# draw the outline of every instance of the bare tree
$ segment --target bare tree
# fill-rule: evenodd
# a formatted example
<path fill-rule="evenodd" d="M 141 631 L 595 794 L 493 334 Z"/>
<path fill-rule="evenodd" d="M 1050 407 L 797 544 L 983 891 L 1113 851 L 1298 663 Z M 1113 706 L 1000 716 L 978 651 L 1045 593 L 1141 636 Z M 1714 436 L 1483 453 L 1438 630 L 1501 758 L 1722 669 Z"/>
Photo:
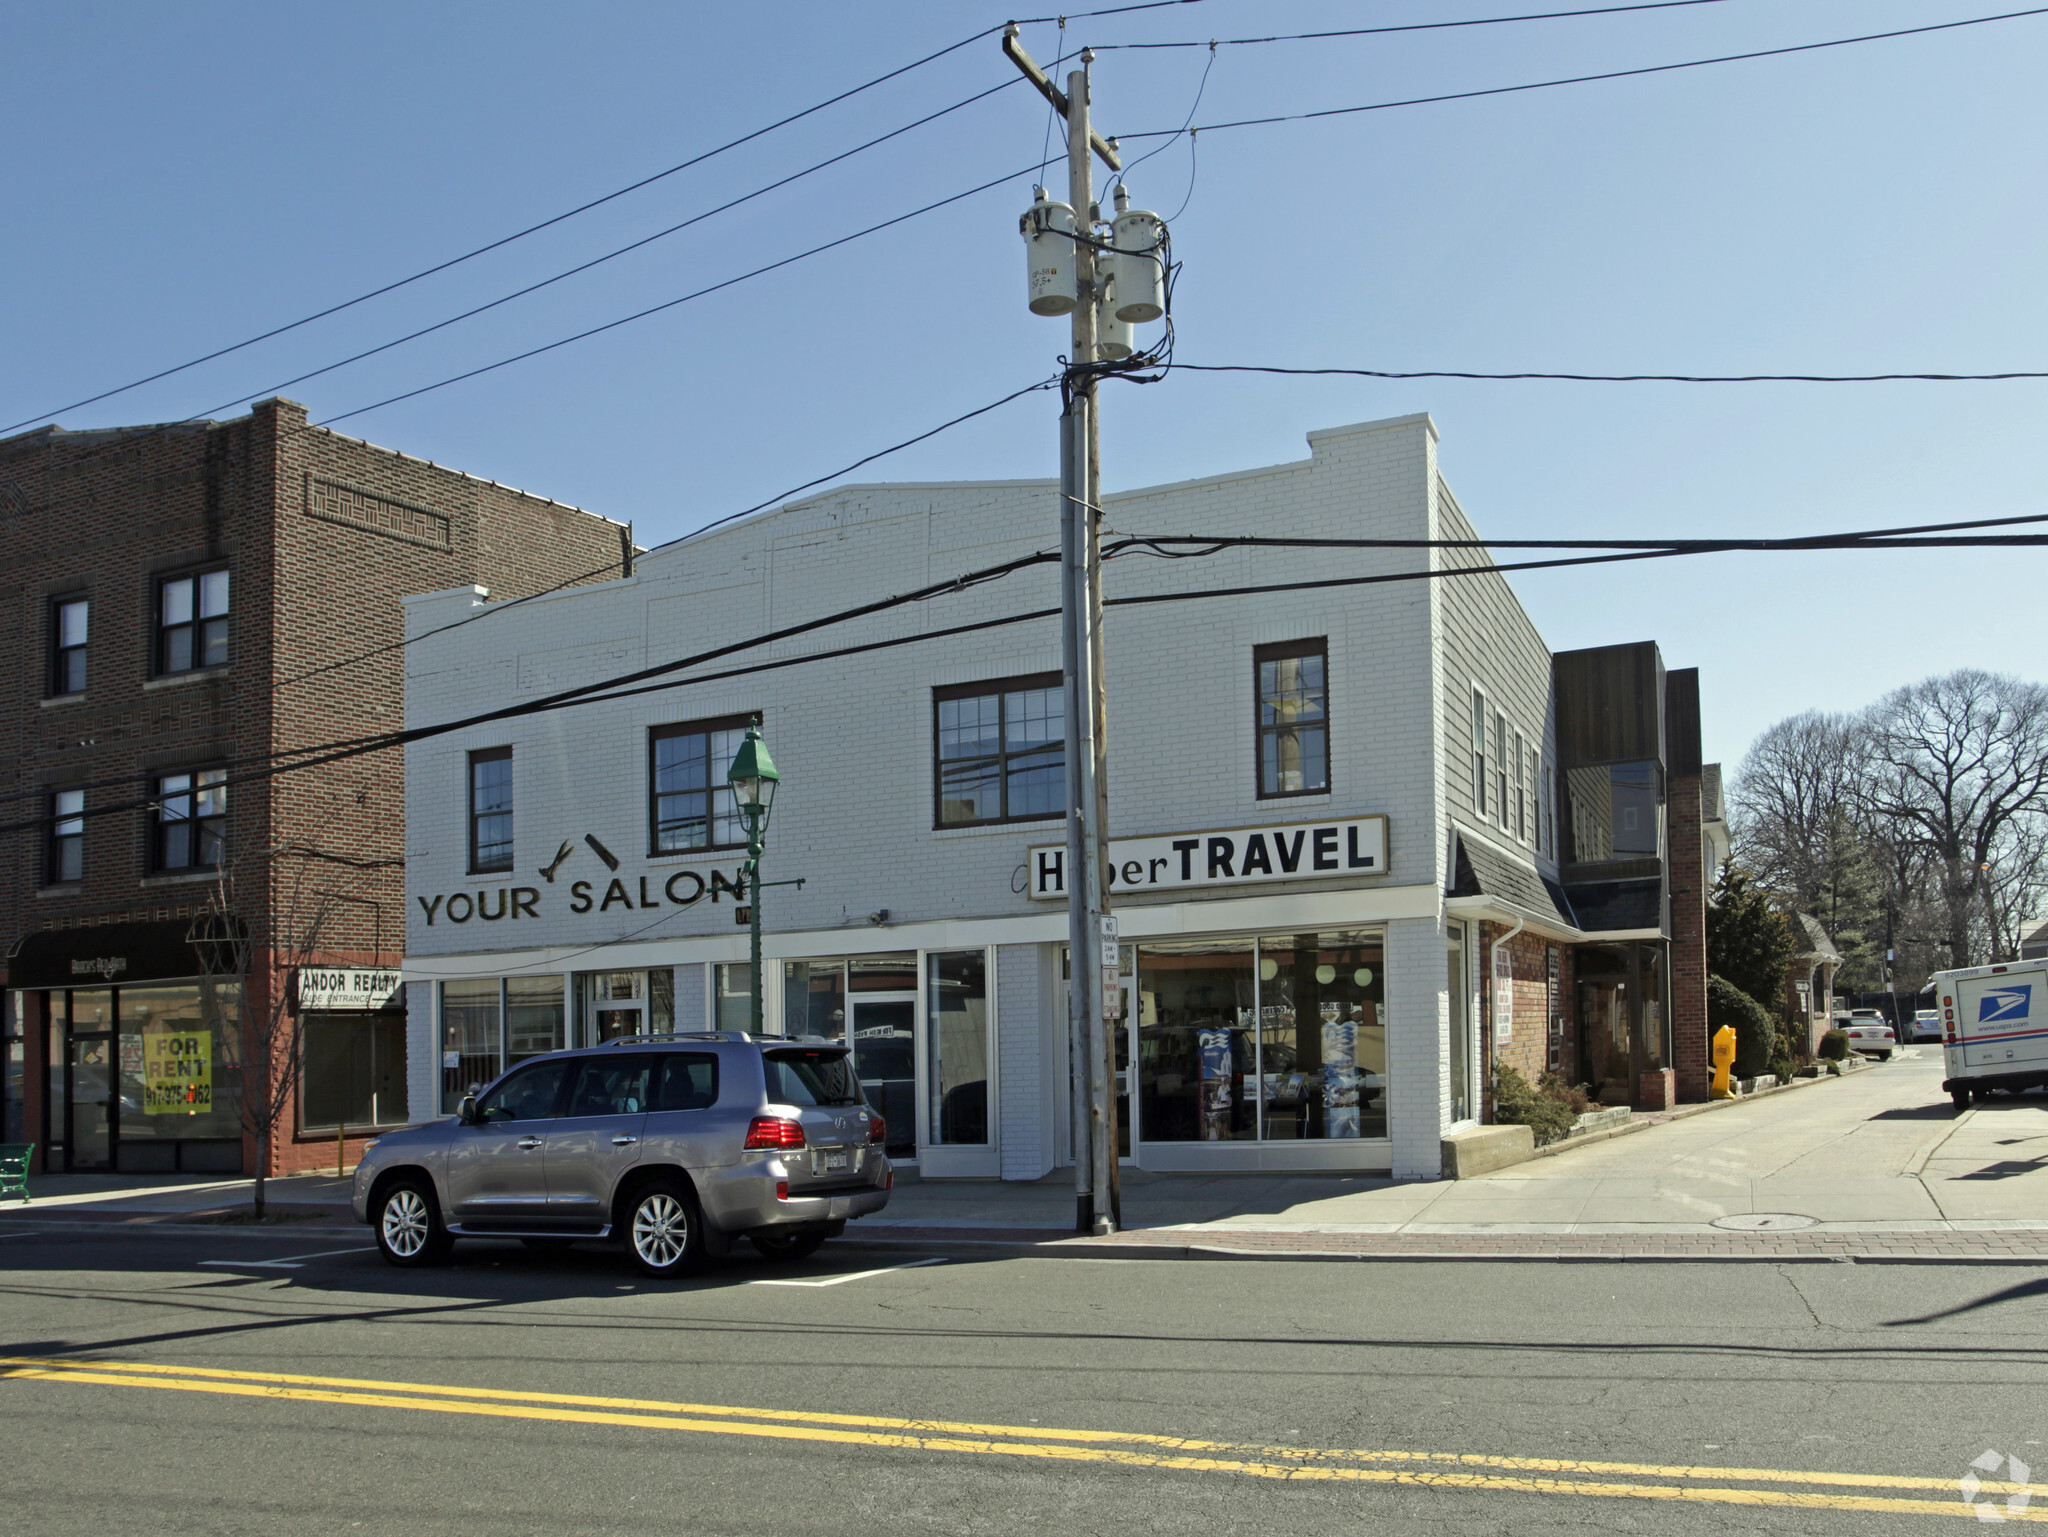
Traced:
<path fill-rule="evenodd" d="M 2004 675 L 1964 670 L 1898 690 L 1873 707 L 1861 720 L 1864 755 L 1857 794 L 1867 816 L 1897 841 L 1924 853 L 1937 890 L 1948 965 L 1960 967 L 1994 954 L 2012 920 L 1999 917 L 1999 883 L 2008 884 L 2007 908 L 2030 902 L 2038 888 L 2040 821 L 2048 815 L 2048 689 Z"/>
<path fill-rule="evenodd" d="M 190 922 L 187 936 L 199 958 L 206 985 L 215 994 L 222 1018 L 231 1012 L 219 995 L 234 988 L 231 1065 L 239 1068 L 238 1106 L 242 1128 L 256 1146 L 253 1212 L 259 1222 L 266 1215 L 266 1181 L 270 1175 L 276 1134 L 295 1104 L 303 1066 L 303 1025 L 292 987 L 299 968 L 316 963 L 324 935 L 342 898 L 309 882 L 310 863 L 299 858 L 275 884 L 265 922 L 253 926 L 236 907 L 234 880 L 225 863 L 204 907 Z M 257 866 L 269 873 L 279 862 L 267 857 Z"/>
<path fill-rule="evenodd" d="M 1855 718 L 1811 710 L 1775 723 L 1756 740 L 1740 765 L 1730 788 L 1737 855 L 1757 883 L 1794 911 L 1820 911 L 1831 888 L 1839 885 L 1846 865 L 1857 857 L 1855 760 L 1859 756 Z"/>

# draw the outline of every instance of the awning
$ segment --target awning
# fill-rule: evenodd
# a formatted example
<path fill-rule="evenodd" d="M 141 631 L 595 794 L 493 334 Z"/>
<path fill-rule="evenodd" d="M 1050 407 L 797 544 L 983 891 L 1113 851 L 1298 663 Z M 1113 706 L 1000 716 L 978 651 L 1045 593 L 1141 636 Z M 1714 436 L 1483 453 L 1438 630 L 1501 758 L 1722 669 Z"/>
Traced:
<path fill-rule="evenodd" d="M 16 988 L 94 987 L 200 976 L 205 971 L 189 938 L 191 918 L 121 923 L 31 933 L 19 941 L 7 962 L 8 986 Z"/>

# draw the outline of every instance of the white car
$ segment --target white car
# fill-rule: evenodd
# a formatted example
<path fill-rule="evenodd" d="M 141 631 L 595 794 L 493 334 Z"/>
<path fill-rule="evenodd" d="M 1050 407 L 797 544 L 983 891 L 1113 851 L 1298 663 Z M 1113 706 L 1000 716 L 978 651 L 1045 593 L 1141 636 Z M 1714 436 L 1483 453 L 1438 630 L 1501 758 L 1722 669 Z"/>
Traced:
<path fill-rule="evenodd" d="M 1881 1061 L 1888 1060 L 1898 1045 L 1894 1030 L 1881 1014 L 1871 1011 L 1853 1011 L 1846 1023 L 1841 1025 L 1848 1035 L 1851 1049 L 1864 1054 L 1874 1055 Z"/>
<path fill-rule="evenodd" d="M 1939 1014 L 1934 1009 L 1923 1009 L 1916 1012 L 1911 1032 L 1911 1039 L 1916 1042 L 1923 1041 L 1941 1041 L 1943 1037 Z"/>

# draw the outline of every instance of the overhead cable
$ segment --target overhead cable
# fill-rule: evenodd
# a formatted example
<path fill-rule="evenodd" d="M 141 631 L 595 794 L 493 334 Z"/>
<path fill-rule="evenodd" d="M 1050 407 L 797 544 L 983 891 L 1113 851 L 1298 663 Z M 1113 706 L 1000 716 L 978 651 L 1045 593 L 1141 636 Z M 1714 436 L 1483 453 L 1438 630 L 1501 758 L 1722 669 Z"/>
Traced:
<path fill-rule="evenodd" d="M 1483 89 L 1198 125 L 1195 131 L 1205 134 L 1244 128 L 1323 119 L 1391 109 L 1528 92 L 1556 87 L 1621 79 L 1820 50 L 1952 30 L 2048 14 L 2048 6 L 1903 29 L 1657 65 L 1617 70 Z M 1180 129 L 1118 134 L 1118 143 L 1176 136 Z"/>
<path fill-rule="evenodd" d="M 482 725 L 594 703 L 994 629 L 1058 616 L 1059 608 L 1034 610 L 903 636 L 751 664 L 712 674 L 674 676 L 712 661 L 917 602 L 926 602 L 1059 560 L 1057 552 L 1034 553 L 895 595 L 589 684 L 450 721 L 330 742 L 237 762 L 254 765 L 227 777 L 229 787 L 400 747 Z M 1644 548 L 1535 561 L 1445 566 L 1364 575 L 1105 598 L 1104 607 L 1124 607 L 1511 572 L 1738 551 L 1810 552 L 1827 549 L 1886 549 L 1888 536 L 2048 521 L 2046 514 L 1772 540 L 1667 541 Z M 157 799 L 145 798 L 68 815 L 95 817 L 148 809 Z M 1387 541 L 1400 547 L 1472 548 L 1480 541 Z M 0 825 L 0 833 L 46 828 L 49 818 L 39 817 Z M 1913 538 L 1909 547 L 1948 545 L 1967 547 L 1979 541 L 1961 536 L 1951 540 Z M 1148 542 L 1135 536 L 1104 546 L 1105 560 Z M 2048 533 L 1999 540 L 2048 547 Z"/>
<path fill-rule="evenodd" d="M 1436 379 L 1488 381 L 1544 381 L 1630 383 L 1651 382 L 1720 384 L 1748 383 L 1997 382 L 2048 378 L 2048 371 L 2008 371 L 1984 373 L 1899 372 L 1868 374 L 1749 374 L 1725 375 L 1672 374 L 1599 374 L 1525 371 L 1489 372 L 1437 370 L 1407 371 L 1255 365 L 1212 365 L 1175 362 L 1176 371 L 1314 376 L 1345 376 L 1391 380 Z"/>
<path fill-rule="evenodd" d="M 1452 29 L 1674 9 L 1722 3 L 1726 0 L 1652 0 L 1646 3 L 1503 16 L 1339 29 L 1287 34 L 1202 40 L 1091 44 L 1096 52 L 1170 50 L 1255 45 Z"/>

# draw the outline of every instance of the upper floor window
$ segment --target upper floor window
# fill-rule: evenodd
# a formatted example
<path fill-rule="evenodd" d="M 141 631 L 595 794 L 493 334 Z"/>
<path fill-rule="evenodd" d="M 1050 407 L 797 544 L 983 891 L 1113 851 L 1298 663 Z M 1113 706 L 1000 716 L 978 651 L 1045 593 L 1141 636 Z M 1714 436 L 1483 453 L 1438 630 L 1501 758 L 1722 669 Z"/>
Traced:
<path fill-rule="evenodd" d="M 468 755 L 470 872 L 474 873 L 510 871 L 514 863 L 512 749 L 508 746 L 474 751 Z"/>
<path fill-rule="evenodd" d="M 54 696 L 84 692 L 87 681 L 87 656 L 89 621 L 89 600 L 79 597 L 58 599 L 52 606 L 51 665 L 50 691 Z"/>
<path fill-rule="evenodd" d="M 1061 675 L 1052 673 L 997 682 L 949 686 L 935 690 L 935 745 L 936 824 L 940 827 L 1061 815 L 1064 801 L 1064 707 Z"/>
<path fill-rule="evenodd" d="M 228 659 L 229 573 L 225 568 L 161 581 L 158 590 L 157 671 L 161 674 L 173 674 L 224 665 Z"/>
<path fill-rule="evenodd" d="M 1487 724 L 1488 714 L 1484 695 L 1475 685 L 1471 698 L 1471 737 L 1473 800 L 1473 809 L 1482 819 L 1488 814 L 1488 759 Z"/>
<path fill-rule="evenodd" d="M 1326 640 L 1317 639 L 1258 646 L 1254 651 L 1257 697 L 1257 753 L 1258 797 L 1263 798 L 1326 792 L 1329 788 Z"/>
<path fill-rule="evenodd" d="M 745 831 L 726 777 L 752 716 L 739 716 L 713 721 L 658 727 L 650 733 L 650 845 L 654 854 L 744 846 Z"/>
<path fill-rule="evenodd" d="M 1554 768 L 1546 763 L 1542 768 L 1540 815 L 1542 819 L 1542 835 L 1544 851 L 1554 858 L 1559 856 L 1555 823 L 1556 793 Z"/>
<path fill-rule="evenodd" d="M 45 877 L 48 884 L 76 883 L 82 879 L 82 860 L 84 793 L 82 789 L 53 791 L 50 803 L 51 818 Z"/>
<path fill-rule="evenodd" d="M 1514 735 L 1513 773 L 1514 777 L 1514 810 L 1515 832 L 1517 838 L 1526 841 L 1528 834 L 1528 811 L 1530 792 L 1528 773 L 1528 754 L 1524 737 L 1519 730 Z"/>
<path fill-rule="evenodd" d="M 1655 762 L 1632 762 L 1571 769 L 1566 774 L 1569 856 L 1573 862 L 1652 857 L 1661 853 L 1662 789 L 1660 769 Z"/>
<path fill-rule="evenodd" d="M 153 867 L 159 871 L 208 870 L 221 866 L 225 847 L 227 803 L 226 770 L 218 768 L 162 775 L 157 778 L 153 836 Z"/>
<path fill-rule="evenodd" d="M 1511 749 L 1510 735 L 1505 713 L 1496 712 L 1493 721 L 1493 733 L 1491 743 L 1491 763 L 1494 770 L 1493 798 L 1498 822 L 1504 832 L 1512 830 L 1512 809 L 1509 796 L 1510 767 L 1508 756 Z"/>

